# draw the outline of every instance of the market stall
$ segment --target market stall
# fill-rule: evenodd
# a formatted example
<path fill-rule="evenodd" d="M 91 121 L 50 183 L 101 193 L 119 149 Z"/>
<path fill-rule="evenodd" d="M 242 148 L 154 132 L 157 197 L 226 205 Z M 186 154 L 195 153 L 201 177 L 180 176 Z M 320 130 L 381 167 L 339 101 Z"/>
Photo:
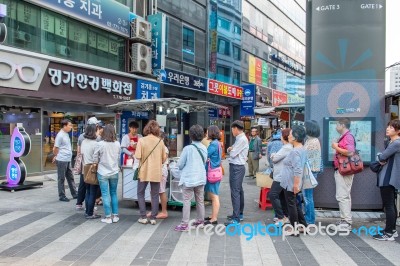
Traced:
<path fill-rule="evenodd" d="M 161 98 L 157 99 L 151 99 L 124 101 L 107 106 L 110 109 L 117 113 L 121 113 L 122 111 L 143 112 L 150 112 L 153 114 L 149 116 L 156 120 L 160 119 L 157 115 L 157 111 L 162 110 L 169 110 L 168 113 L 178 114 L 178 110 L 189 113 L 192 112 L 198 112 L 207 111 L 211 108 L 228 109 L 228 107 L 222 106 L 208 101 L 186 100 L 175 98 Z M 133 165 L 122 165 L 122 199 L 137 201 L 137 181 L 133 180 Z M 171 195 L 169 185 L 178 183 L 170 173 L 169 181 L 167 185 L 167 195 L 169 199 L 168 205 L 179 205 L 179 196 L 175 196 L 179 193 L 180 188 L 174 186 L 174 195 Z M 145 198 L 147 202 L 150 202 L 150 186 L 147 186 L 145 194 Z M 169 158 L 175 161 L 179 158 L 175 157 L 173 158 Z M 179 140 L 179 135 L 175 137 Z"/>

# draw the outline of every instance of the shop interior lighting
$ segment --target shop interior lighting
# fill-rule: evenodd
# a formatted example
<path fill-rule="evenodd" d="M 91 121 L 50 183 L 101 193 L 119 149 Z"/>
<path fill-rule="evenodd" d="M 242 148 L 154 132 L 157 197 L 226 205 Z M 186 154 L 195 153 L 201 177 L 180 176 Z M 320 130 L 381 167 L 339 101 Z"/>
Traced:
<path fill-rule="evenodd" d="M 169 107 L 167 110 L 167 114 L 170 114 L 171 111 Z"/>
<path fill-rule="evenodd" d="M 177 112 L 177 108 L 174 108 L 174 113 L 176 116 Z"/>
<path fill-rule="evenodd" d="M 159 108 L 159 112 L 162 112 L 163 110 L 163 108 L 160 104 Z"/>

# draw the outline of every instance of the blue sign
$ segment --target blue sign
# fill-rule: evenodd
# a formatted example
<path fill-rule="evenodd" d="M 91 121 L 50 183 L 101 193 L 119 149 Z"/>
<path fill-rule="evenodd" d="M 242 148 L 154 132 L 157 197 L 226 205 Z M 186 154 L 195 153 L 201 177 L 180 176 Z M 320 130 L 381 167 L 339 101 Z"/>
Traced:
<path fill-rule="evenodd" d="M 255 103 L 255 97 L 256 85 L 252 84 L 250 85 L 242 85 L 243 91 L 243 97 L 241 103 L 240 112 L 240 116 L 253 116 L 255 115 L 254 111 Z"/>
<path fill-rule="evenodd" d="M 207 92 L 207 79 L 205 78 L 192 75 L 177 71 L 169 69 L 164 69 L 166 70 L 159 71 L 159 77 L 162 82 L 166 84 L 169 84 L 190 89 L 195 90 L 204 91 L 202 92 Z"/>
<path fill-rule="evenodd" d="M 28 0 L 28 1 L 48 8 L 77 19 L 124 36 L 129 37 L 130 33 L 130 25 L 129 21 L 130 17 L 130 12 L 129 7 L 112 0 L 79 0 L 81 1 L 73 0 Z"/>
<path fill-rule="evenodd" d="M 160 84 L 158 83 L 145 80 L 137 80 L 136 93 L 136 98 L 139 99 L 156 99 L 160 98 Z"/>
<path fill-rule="evenodd" d="M 214 119 L 218 119 L 218 109 L 209 109 L 209 112 L 208 113 L 210 118 Z"/>
<path fill-rule="evenodd" d="M 121 120 L 121 126 L 120 130 L 121 134 L 121 140 L 123 136 L 129 133 L 129 122 L 136 119 L 149 119 L 149 112 L 139 111 L 123 111 L 120 118 Z"/>
<path fill-rule="evenodd" d="M 162 13 L 158 13 L 156 14 L 148 16 L 148 20 L 152 26 L 152 42 L 151 46 L 152 50 L 152 70 L 165 69 L 165 51 L 166 29 L 166 15 Z"/>

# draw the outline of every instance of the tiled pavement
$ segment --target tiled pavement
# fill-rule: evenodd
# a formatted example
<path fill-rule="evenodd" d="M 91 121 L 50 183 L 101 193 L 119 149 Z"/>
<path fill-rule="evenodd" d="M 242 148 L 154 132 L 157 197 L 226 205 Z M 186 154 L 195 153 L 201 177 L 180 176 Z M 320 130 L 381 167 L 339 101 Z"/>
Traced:
<path fill-rule="evenodd" d="M 246 240 L 246 235 L 226 236 L 206 236 L 203 231 L 197 235 L 193 233 L 180 233 L 173 230 L 174 226 L 179 223 L 181 214 L 179 210 L 169 210 L 170 217 L 154 226 L 137 224 L 138 211 L 130 201 L 120 201 L 121 220 L 116 224 L 110 225 L 91 220 L 84 219 L 83 213 L 74 211 L 74 202 L 66 203 L 57 201 L 56 182 L 45 180 L 43 188 L 11 193 L 0 190 L 0 264 L 9 265 L 163 265 L 347 265 L 400 265 L 400 237 L 394 242 L 380 242 L 363 235 L 336 236 L 308 235 L 297 238 L 290 237 L 283 241 L 281 237 L 256 235 L 250 241 Z M 254 180 L 246 179 L 244 185 L 246 201 L 245 214 L 245 221 L 253 225 L 260 221 L 272 221 L 273 214 L 270 210 L 262 211 L 257 207 L 258 191 Z M 379 213 L 368 214 L 363 218 L 364 214 L 357 213 L 354 228 L 363 225 L 383 225 Z M 225 217 L 231 210 L 227 178 L 221 185 L 221 217 Z M 318 221 L 327 224 L 335 221 L 335 212 L 318 212 Z M 210 213 L 210 207 L 207 207 L 206 214 Z M 103 213 L 100 207 L 98 212 Z"/>

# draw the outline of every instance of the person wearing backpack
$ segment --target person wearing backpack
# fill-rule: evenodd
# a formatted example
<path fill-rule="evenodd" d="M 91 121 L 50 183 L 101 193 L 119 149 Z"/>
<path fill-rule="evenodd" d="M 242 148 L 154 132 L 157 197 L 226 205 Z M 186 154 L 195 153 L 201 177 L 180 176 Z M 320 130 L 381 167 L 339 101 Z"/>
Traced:
<path fill-rule="evenodd" d="M 347 156 L 351 156 L 355 151 L 355 140 L 353 136 L 350 131 L 350 127 L 351 123 L 349 118 L 339 118 L 336 125 L 336 131 L 340 134 L 340 138 L 332 143 L 331 147 L 335 150 L 334 161 L 336 192 L 336 198 L 338 202 L 339 206 L 340 216 L 341 220 L 336 223 L 340 229 L 345 230 L 351 230 L 352 223 L 351 204 L 351 189 L 353 181 L 354 174 L 344 176 L 340 174 L 339 169 L 339 161 L 337 157 L 340 154 Z"/>
<path fill-rule="evenodd" d="M 206 172 L 205 165 L 207 157 L 207 149 L 201 142 L 204 136 L 204 131 L 201 125 L 193 125 L 189 130 L 189 136 L 192 142 L 191 144 L 184 147 L 178 163 L 181 173 L 179 185 L 182 189 L 183 200 L 182 217 L 181 223 L 175 227 L 175 231 L 179 231 L 183 232 L 189 230 L 189 226 L 191 202 L 194 193 L 196 204 L 197 218 L 195 222 L 191 225 L 195 227 L 200 226 L 204 224 L 204 216 L 205 212 L 204 203 L 204 187 L 206 183 Z"/>

